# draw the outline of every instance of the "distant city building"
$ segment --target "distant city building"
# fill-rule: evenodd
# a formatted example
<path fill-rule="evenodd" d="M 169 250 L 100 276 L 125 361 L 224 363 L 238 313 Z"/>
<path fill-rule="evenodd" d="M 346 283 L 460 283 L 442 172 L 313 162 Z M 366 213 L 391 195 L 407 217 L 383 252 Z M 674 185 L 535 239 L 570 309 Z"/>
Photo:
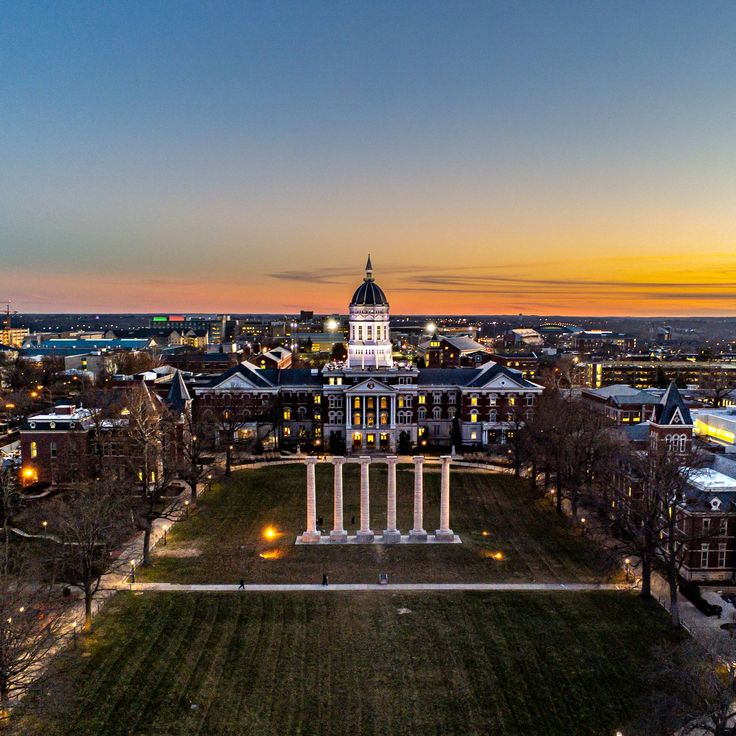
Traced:
<path fill-rule="evenodd" d="M 436 334 L 420 342 L 418 349 L 418 355 L 423 358 L 425 368 L 433 368 L 478 367 L 491 360 L 490 354 L 486 347 L 468 336 L 449 336 Z"/>
<path fill-rule="evenodd" d="M 229 315 L 219 315 L 215 317 L 196 317 L 185 315 L 156 315 L 151 318 L 150 327 L 156 330 L 165 331 L 175 330 L 181 334 L 190 330 L 200 335 L 207 334 L 204 344 L 208 342 L 218 343 L 226 341 L 228 329 Z"/>
<path fill-rule="evenodd" d="M 665 387 L 671 381 L 677 382 L 679 386 L 699 385 L 710 376 L 721 373 L 733 376 L 736 382 L 736 364 L 727 362 L 663 361 L 595 360 L 581 362 L 579 366 L 585 385 L 592 388 L 597 388 L 614 384 L 627 384 L 637 388 Z"/>
<path fill-rule="evenodd" d="M 13 347 L 21 347 L 29 334 L 29 329 L 20 327 L 11 327 L 3 326 L 0 330 L 0 344 L 1 344 Z"/>

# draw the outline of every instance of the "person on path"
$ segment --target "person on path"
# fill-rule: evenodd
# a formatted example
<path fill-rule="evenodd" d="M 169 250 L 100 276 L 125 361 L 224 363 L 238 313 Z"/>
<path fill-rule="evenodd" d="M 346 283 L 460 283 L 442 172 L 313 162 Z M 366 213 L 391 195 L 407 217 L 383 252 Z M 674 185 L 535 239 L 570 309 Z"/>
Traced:
<path fill-rule="evenodd" d="M 328 578 L 327 574 L 323 574 L 322 579 L 322 586 L 327 587 L 328 585 Z"/>
<path fill-rule="evenodd" d="M 245 588 L 245 584 L 244 579 L 241 578 L 239 582 L 238 590 L 244 590 Z"/>

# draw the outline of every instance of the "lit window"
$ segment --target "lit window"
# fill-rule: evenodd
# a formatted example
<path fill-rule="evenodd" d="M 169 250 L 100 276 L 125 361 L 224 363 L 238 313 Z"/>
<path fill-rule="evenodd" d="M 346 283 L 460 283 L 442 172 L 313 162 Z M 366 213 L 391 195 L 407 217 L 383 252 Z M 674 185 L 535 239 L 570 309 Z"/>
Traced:
<path fill-rule="evenodd" d="M 31 458 L 36 458 L 38 453 L 37 443 L 34 440 L 30 445 L 30 450 Z"/>
<path fill-rule="evenodd" d="M 291 420 L 291 409 L 287 407 L 283 409 L 283 418 L 286 422 Z"/>
<path fill-rule="evenodd" d="M 420 394 L 418 397 L 418 402 L 420 405 L 426 403 L 426 397 L 424 394 Z"/>
<path fill-rule="evenodd" d="M 284 427 L 283 432 L 283 436 L 286 437 L 290 437 L 291 435 L 291 428 L 289 427 Z"/>
<path fill-rule="evenodd" d="M 471 402 L 471 406 L 477 406 L 478 404 L 478 397 L 473 396 L 471 399 L 470 404 Z"/>

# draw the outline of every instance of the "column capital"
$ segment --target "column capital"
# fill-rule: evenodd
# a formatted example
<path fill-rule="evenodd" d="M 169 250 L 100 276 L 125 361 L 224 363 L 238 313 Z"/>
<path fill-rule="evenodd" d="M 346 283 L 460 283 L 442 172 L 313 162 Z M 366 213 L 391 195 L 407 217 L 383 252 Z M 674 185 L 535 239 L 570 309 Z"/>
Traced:
<path fill-rule="evenodd" d="M 371 463 L 372 458 L 369 456 L 360 456 L 358 461 L 362 464 L 367 465 Z"/>
<path fill-rule="evenodd" d="M 413 455 L 412 460 L 415 464 L 420 465 L 424 463 L 425 461 L 425 456 L 414 456 Z"/>
<path fill-rule="evenodd" d="M 388 465 L 393 465 L 397 464 L 399 459 L 398 456 L 392 455 L 387 455 L 385 459 Z"/>
<path fill-rule="evenodd" d="M 307 465 L 316 465 L 318 461 L 318 457 L 309 456 L 304 459 L 304 463 Z"/>
<path fill-rule="evenodd" d="M 342 465 L 346 462 L 346 458 L 343 456 L 334 456 L 331 458 L 331 462 L 335 465 Z"/>
<path fill-rule="evenodd" d="M 453 459 L 451 455 L 442 455 L 444 456 L 440 456 L 440 459 L 443 464 L 447 464 L 451 463 L 452 459 Z"/>

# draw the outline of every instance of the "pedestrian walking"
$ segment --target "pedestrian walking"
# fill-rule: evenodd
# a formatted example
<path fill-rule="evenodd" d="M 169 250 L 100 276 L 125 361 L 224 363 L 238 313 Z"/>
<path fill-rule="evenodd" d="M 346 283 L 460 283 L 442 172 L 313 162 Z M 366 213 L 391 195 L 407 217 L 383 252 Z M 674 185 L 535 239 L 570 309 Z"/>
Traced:
<path fill-rule="evenodd" d="M 245 584 L 244 579 L 241 578 L 239 582 L 238 590 L 244 590 L 245 586 Z"/>
<path fill-rule="evenodd" d="M 322 579 L 322 585 L 323 587 L 327 587 L 328 585 L 328 578 L 327 574 L 323 574 Z"/>

